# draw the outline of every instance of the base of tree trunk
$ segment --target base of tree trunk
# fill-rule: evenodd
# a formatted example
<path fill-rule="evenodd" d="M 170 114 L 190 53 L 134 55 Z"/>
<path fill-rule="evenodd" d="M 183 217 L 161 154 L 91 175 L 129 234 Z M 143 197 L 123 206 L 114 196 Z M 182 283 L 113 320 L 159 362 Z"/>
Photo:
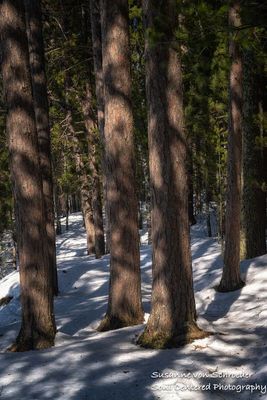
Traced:
<path fill-rule="evenodd" d="M 95 252 L 95 258 L 98 259 L 99 259 L 105 255 L 105 243 L 103 239 L 102 238 L 98 238 L 96 239 Z"/>
<path fill-rule="evenodd" d="M 52 337 L 48 338 L 50 337 L 41 336 L 36 333 L 35 338 L 24 338 L 23 335 L 19 334 L 16 340 L 7 350 L 9 352 L 24 352 L 32 350 L 40 350 L 50 348 L 54 346 L 54 338 Z"/>
<path fill-rule="evenodd" d="M 119 329 L 122 328 L 136 325 L 143 324 L 144 320 L 144 318 L 143 314 L 138 317 L 132 318 L 120 318 L 113 316 L 106 315 L 102 321 L 101 322 L 97 329 L 97 331 L 102 332 Z"/>
<path fill-rule="evenodd" d="M 230 292 L 235 291 L 241 289 L 245 286 L 245 282 L 240 279 L 240 281 L 232 283 L 224 283 L 222 280 L 220 283 L 215 289 L 217 292 L 222 292 L 222 293 L 226 292 Z"/>
<path fill-rule="evenodd" d="M 196 225 L 197 223 L 197 221 L 195 217 L 194 216 L 189 219 L 190 226 Z"/>
<path fill-rule="evenodd" d="M 105 254 L 105 252 L 100 252 L 99 254 L 96 250 L 95 257 L 97 259 L 101 259 Z"/>
<path fill-rule="evenodd" d="M 176 348 L 181 347 L 196 340 L 205 338 L 209 336 L 215 334 L 212 332 L 204 331 L 199 328 L 196 323 L 192 323 L 191 325 L 187 326 L 179 332 L 154 332 L 150 330 L 146 327 L 144 331 L 138 339 L 137 344 L 145 348 L 157 349 Z"/>
<path fill-rule="evenodd" d="M 2 298 L 0 298 L 0 306 L 7 305 L 13 298 L 13 296 L 6 296 Z"/>

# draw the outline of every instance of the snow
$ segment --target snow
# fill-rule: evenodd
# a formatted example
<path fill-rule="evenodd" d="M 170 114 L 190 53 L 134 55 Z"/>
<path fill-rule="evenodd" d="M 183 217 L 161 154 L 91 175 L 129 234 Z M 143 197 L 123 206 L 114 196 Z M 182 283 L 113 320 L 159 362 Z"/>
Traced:
<path fill-rule="evenodd" d="M 6 231 L 2 234 L 0 234 L 0 279 L 2 278 L 13 271 L 15 270 L 13 262 L 14 264 L 13 256 L 14 244 L 11 231 Z"/>
<path fill-rule="evenodd" d="M 143 325 L 98 334 L 95 329 L 106 311 L 108 294 L 109 262 L 108 255 L 99 260 L 86 255 L 86 239 L 81 216 L 78 212 L 70 216 L 70 230 L 58 237 L 57 248 L 59 273 L 60 295 L 55 301 L 55 311 L 58 330 L 55 347 L 47 350 L 22 353 L 8 353 L 4 351 L 16 336 L 20 325 L 19 282 L 18 272 L 13 272 L 0 281 L 0 297 L 14 296 L 10 303 L 0 308 L 0 399 L 11 400 L 55 400 L 125 400 L 158 399 L 162 400 L 213 399 L 267 399 L 267 356 L 266 352 L 267 330 L 266 320 L 267 272 L 267 255 L 242 262 L 241 267 L 246 286 L 241 290 L 230 293 L 217 293 L 213 288 L 220 280 L 222 265 L 219 244 L 213 239 L 205 237 L 200 225 L 192 227 L 192 247 L 195 293 L 199 325 L 216 334 L 178 349 L 160 350 L 142 349 L 135 344 L 136 339 L 143 329 Z M 151 247 L 143 243 L 141 250 L 143 303 L 147 319 L 150 307 L 151 281 Z M 165 377 L 158 376 L 165 373 Z"/>

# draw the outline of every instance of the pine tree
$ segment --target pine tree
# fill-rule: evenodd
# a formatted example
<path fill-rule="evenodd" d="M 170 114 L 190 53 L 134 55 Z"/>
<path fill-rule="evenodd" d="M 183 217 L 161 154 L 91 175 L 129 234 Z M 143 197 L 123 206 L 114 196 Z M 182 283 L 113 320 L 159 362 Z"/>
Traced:
<path fill-rule="evenodd" d="M 240 14 L 240 1 L 232 1 L 229 11 L 229 19 L 230 35 L 229 50 L 231 59 L 230 76 L 230 102 L 229 100 L 230 113 L 229 120 L 228 152 L 227 199 L 226 208 L 224 266 L 221 281 L 217 290 L 225 292 L 237 290 L 244 286 L 240 273 L 240 239 L 241 217 L 241 173 L 242 151 L 242 75 L 243 66 L 242 62 L 240 45 L 238 42 L 238 29 L 241 25 Z"/>
<path fill-rule="evenodd" d="M 103 72 L 104 76 L 105 104 L 105 143 L 107 174 L 107 198 L 110 215 L 110 280 L 108 309 L 105 317 L 98 329 L 103 331 L 141 323 L 143 322 L 143 313 L 141 301 L 141 287 L 138 221 L 138 209 L 135 188 L 135 177 L 133 129 L 133 120 L 131 100 L 131 87 L 128 16 L 128 0 L 115 0 L 111 2 L 107 0 L 103 0 L 102 5 Z"/>
<path fill-rule="evenodd" d="M 110 249 L 110 232 L 109 213 L 107 197 L 107 185 L 106 181 L 107 179 L 106 164 L 104 148 L 105 139 L 104 132 L 105 115 L 104 114 L 104 96 L 103 77 L 102 54 L 101 24 L 100 6 L 101 0 L 90 0 L 90 16 L 92 40 L 92 46 L 94 69 L 95 83 L 96 91 L 97 113 L 98 127 L 100 136 L 101 148 L 102 149 L 101 156 L 101 163 L 103 179 L 103 189 L 105 212 L 105 219 L 106 241 L 106 252 L 109 253 Z"/>
<path fill-rule="evenodd" d="M 146 28 L 146 85 L 148 112 L 149 158 L 152 197 L 152 247 L 153 251 L 152 260 L 153 281 L 152 288 L 152 307 L 150 316 L 145 330 L 137 342 L 143 346 L 153 348 L 176 347 L 207 335 L 196 325 L 196 313 L 193 286 L 192 268 L 190 246 L 188 208 L 188 190 L 186 165 L 187 155 L 187 147 L 184 126 L 182 78 L 180 61 L 175 46 L 175 30 L 177 26 L 176 1 L 155 2 L 151 0 L 144 0 L 143 5 Z"/>
<path fill-rule="evenodd" d="M 54 344 L 55 324 L 53 313 L 53 289 L 51 284 L 49 263 L 44 239 L 46 234 L 45 229 L 45 213 L 42 186 L 41 173 L 39 162 L 38 144 L 33 99 L 32 95 L 28 45 L 26 31 L 24 3 L 17 0 L 5 0 L 0 3 L 0 30 L 2 54 L 2 72 L 8 113 L 7 118 L 7 131 L 9 139 L 9 146 L 13 189 L 16 205 L 16 220 L 18 239 L 18 246 L 20 265 L 21 298 L 22 310 L 22 325 L 16 343 L 9 350 L 14 351 L 23 351 L 50 347 Z"/>
<path fill-rule="evenodd" d="M 41 170 L 42 176 L 42 183 L 44 196 L 45 208 L 48 254 L 52 277 L 51 277 L 55 295 L 58 295 L 58 286 L 56 256 L 55 231 L 53 192 L 53 183 L 51 157 L 50 130 L 49 119 L 49 110 L 47 96 L 44 50 L 42 28 L 42 17 L 41 8 L 39 0 L 32 0 L 34 1 L 25 0 L 26 22 L 29 48 L 33 95 L 35 112 L 35 116 L 38 138 L 38 144 Z"/>

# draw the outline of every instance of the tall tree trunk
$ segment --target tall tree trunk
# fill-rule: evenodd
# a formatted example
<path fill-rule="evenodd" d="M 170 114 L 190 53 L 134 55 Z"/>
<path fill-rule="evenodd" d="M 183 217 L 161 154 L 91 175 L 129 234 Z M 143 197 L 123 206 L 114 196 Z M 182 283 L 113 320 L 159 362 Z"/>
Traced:
<path fill-rule="evenodd" d="M 139 205 L 138 218 L 138 226 L 141 231 L 143 228 L 143 216 L 142 203 L 143 202 L 139 201 Z"/>
<path fill-rule="evenodd" d="M 56 235 L 58 235 L 62 234 L 62 229 L 60 217 L 61 211 L 60 198 L 59 189 L 58 185 L 55 185 L 54 188 L 54 200 L 56 215 Z"/>
<path fill-rule="evenodd" d="M 23 2 L 16 0 L 5 0 L 0 3 L 0 27 L 2 58 L 2 74 L 5 87 L 6 103 L 8 107 L 7 124 L 7 129 L 9 140 L 9 148 L 11 159 L 11 169 L 13 184 L 13 189 L 17 208 L 16 219 L 18 239 L 18 247 L 20 263 L 20 273 L 22 316 L 22 325 L 15 344 L 9 349 L 13 351 L 23 351 L 50 347 L 54 344 L 55 330 L 55 324 L 53 312 L 53 289 L 51 285 L 51 271 L 44 239 L 46 235 L 45 226 L 45 215 L 38 147 L 38 143 L 31 83 L 28 46 L 25 22 L 25 12 Z"/>
<path fill-rule="evenodd" d="M 193 340 L 208 335 L 196 325 L 196 313 L 193 286 L 189 231 L 187 169 L 186 163 L 187 157 L 186 138 L 184 128 L 181 70 L 181 66 L 176 50 L 172 45 L 175 41 L 175 32 L 177 20 L 175 0 L 167 0 L 163 2 L 156 2 L 152 0 L 144 0 L 143 4 L 146 26 L 146 84 L 148 111 L 149 165 L 152 194 L 152 269 L 153 273 L 152 296 L 152 307 L 150 316 L 146 327 L 138 342 L 144 347 L 159 348 L 180 346 Z M 149 36 L 149 32 L 155 33 L 153 39 Z"/>
<path fill-rule="evenodd" d="M 53 183 L 52 174 L 51 153 L 49 115 L 49 111 L 47 95 L 47 87 L 45 69 L 45 63 L 43 37 L 42 30 L 42 18 L 40 0 L 24 0 L 26 13 L 27 31 L 29 48 L 33 95 L 34 100 L 35 118 L 37 130 L 40 161 L 45 208 L 47 239 L 47 245 L 49 261 L 52 268 L 52 283 L 54 290 L 54 294 L 58 296 L 58 283 L 56 259 L 56 242 L 53 194 Z"/>
<path fill-rule="evenodd" d="M 151 197 L 149 197 L 149 199 L 147 203 L 147 228 L 148 244 L 150 245 L 152 242 L 152 228 L 151 223 L 152 225 L 151 216 Z"/>
<path fill-rule="evenodd" d="M 92 196 L 88 183 L 88 178 L 85 174 L 81 178 L 82 183 L 81 186 L 81 203 L 85 226 L 87 238 L 87 251 L 88 255 L 95 254 L 96 250 L 95 249 L 95 229 L 94 224 L 92 204 L 91 205 L 92 200 Z"/>
<path fill-rule="evenodd" d="M 223 250 L 224 245 L 224 241 L 225 229 L 224 230 L 225 225 L 224 221 L 225 215 L 224 208 L 223 193 L 222 195 L 223 189 L 223 184 L 224 178 L 223 180 L 222 172 L 221 155 L 219 154 L 217 178 L 217 189 L 218 193 L 217 202 L 217 208 L 218 210 L 217 215 L 218 235 L 218 242 L 221 243 L 222 253 L 224 253 L 224 248 Z"/>
<path fill-rule="evenodd" d="M 75 194 L 72 194 L 71 199 L 71 211 L 75 213 L 80 211 L 80 207 L 79 202 L 77 195 L 77 193 L 73 193 Z"/>
<path fill-rule="evenodd" d="M 101 186 L 99 171 L 98 158 L 99 142 L 92 104 L 92 95 L 89 84 L 87 82 L 86 89 L 86 93 L 85 97 L 82 101 L 82 108 L 83 112 L 86 131 L 87 132 L 88 148 L 89 164 L 91 172 L 92 198 L 93 217 L 95 232 L 95 250 L 96 258 L 99 258 L 105 254 L 105 244 L 102 209 Z"/>
<path fill-rule="evenodd" d="M 212 237 L 211 217 L 210 214 L 210 205 L 209 192 L 208 194 L 209 189 L 206 189 L 206 217 L 207 235 L 208 237 Z"/>
<path fill-rule="evenodd" d="M 195 225 L 197 222 L 195 217 L 194 208 L 194 192 L 193 175 L 194 171 L 193 167 L 192 148 L 188 149 L 188 209 L 189 221 L 190 225 Z M 190 146 L 190 143 L 188 143 L 188 146 Z"/>
<path fill-rule="evenodd" d="M 97 107 L 97 111 L 98 127 L 100 135 L 102 152 L 101 153 L 101 165 L 103 177 L 103 192 L 105 211 L 105 220 L 106 242 L 106 252 L 109 253 L 110 251 L 110 232 L 109 213 L 107 197 L 107 186 L 106 181 L 107 177 L 105 156 L 104 145 L 105 141 L 104 128 L 105 121 L 104 106 L 104 87 L 103 78 L 102 55 L 101 23 L 100 6 L 101 0 L 90 0 L 90 10 L 91 28 L 92 38 L 93 54 L 94 68 L 96 91 Z"/>
<path fill-rule="evenodd" d="M 101 186 L 99 176 L 99 171 L 94 161 L 93 163 L 95 164 L 93 170 L 93 176 L 92 201 L 93 217 L 95 233 L 95 252 L 96 258 L 101 258 L 105 253 L 105 239 L 104 235 L 103 216 L 102 204 L 101 193 Z"/>
<path fill-rule="evenodd" d="M 110 280 L 108 309 L 105 317 L 98 329 L 103 331 L 141 323 L 143 322 L 143 312 L 141 300 L 141 286 L 139 240 L 138 227 L 138 209 L 135 185 L 135 177 L 133 127 L 133 122 L 131 98 L 131 86 L 129 40 L 128 0 L 102 0 L 103 67 L 105 91 L 105 143 L 107 170 L 107 199 L 110 212 Z"/>
<path fill-rule="evenodd" d="M 202 157 L 198 156 L 203 153 L 203 146 L 200 139 L 201 139 L 197 134 L 194 141 L 194 143 L 195 161 L 193 165 L 193 173 L 195 177 L 195 185 L 194 189 L 195 193 L 195 211 L 197 215 L 202 215 L 203 211 L 203 189 L 204 185 L 203 178 L 203 170 L 202 165 L 203 167 L 202 161 L 203 163 Z"/>
<path fill-rule="evenodd" d="M 244 57 L 244 98 L 243 117 L 244 115 L 243 128 L 244 135 L 243 142 L 243 184 L 242 213 L 241 258 L 252 258 L 266 254 L 266 240 L 265 236 L 266 222 L 266 193 L 262 190 L 261 185 L 263 178 L 264 162 L 262 149 L 261 145 L 257 145 L 256 140 L 260 135 L 259 105 L 260 99 L 259 94 L 260 78 L 253 52 L 246 50 Z"/>
<path fill-rule="evenodd" d="M 241 53 L 237 39 L 238 34 L 236 28 L 240 27 L 241 23 L 240 16 L 240 1 L 233 1 L 229 10 L 229 25 L 231 30 L 230 35 L 229 51 L 231 59 L 230 76 L 230 119 L 228 139 L 228 158 L 227 162 L 228 172 L 227 178 L 228 182 L 227 187 L 226 215 L 225 220 L 225 245 L 223 274 L 219 285 L 218 290 L 224 292 L 237 290 L 244 286 L 240 274 L 240 239 L 241 217 L 241 173 L 242 151 L 242 64 Z"/>
<path fill-rule="evenodd" d="M 69 136 L 72 142 L 73 146 L 74 156 L 76 168 L 76 171 L 79 177 L 81 184 L 81 202 L 83 215 L 84 219 L 87 238 L 87 251 L 89 255 L 95 254 L 95 231 L 93 215 L 92 202 L 92 190 L 90 187 L 90 178 L 87 174 L 85 166 L 83 161 L 81 145 L 74 129 L 73 124 L 72 113 L 70 109 L 67 112 L 66 122 L 68 127 Z"/>
<path fill-rule="evenodd" d="M 69 194 L 67 193 L 66 192 L 64 196 L 65 204 L 65 230 L 68 231 L 69 229 Z"/>

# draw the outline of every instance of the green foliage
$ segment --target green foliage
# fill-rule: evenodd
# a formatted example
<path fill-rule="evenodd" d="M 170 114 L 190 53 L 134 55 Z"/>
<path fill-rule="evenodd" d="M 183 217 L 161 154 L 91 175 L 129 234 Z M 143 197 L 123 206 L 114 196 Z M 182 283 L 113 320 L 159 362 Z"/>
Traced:
<path fill-rule="evenodd" d="M 75 3 L 69 0 L 61 4 L 53 1 L 47 2 L 47 18 L 45 26 L 45 37 L 49 94 L 50 104 L 50 114 L 54 180 L 60 191 L 66 194 L 71 194 L 79 191 L 80 187 L 78 174 L 75 161 L 75 154 L 78 150 L 73 137 L 77 138 L 82 157 L 89 173 L 88 160 L 88 145 L 85 131 L 84 118 L 81 107 L 81 102 L 85 95 L 85 85 L 89 82 L 93 88 L 93 72 L 90 26 L 88 26 L 89 16 L 88 2 Z M 69 110 L 71 114 L 71 129 L 66 117 Z M 96 111 L 96 100 L 94 95 L 93 100 L 93 106 Z"/>
<path fill-rule="evenodd" d="M 183 76 L 185 117 L 185 124 L 193 165 L 193 185 L 199 208 L 205 196 L 222 205 L 225 197 L 228 121 L 228 103 L 229 69 L 228 42 L 229 34 L 235 35 L 243 51 L 252 50 L 256 57 L 256 64 L 263 75 L 267 73 L 267 61 L 266 26 L 264 26 L 264 14 L 266 7 L 260 0 L 242 1 L 241 28 L 230 32 L 228 25 L 228 13 L 229 3 L 224 1 L 203 0 L 188 2 L 177 0 L 177 9 L 179 16 L 176 22 L 176 39 L 172 44 L 181 55 Z M 44 26 L 51 125 L 54 178 L 61 191 L 70 194 L 79 190 L 79 178 L 75 164 L 75 147 L 72 139 L 73 133 L 78 140 L 82 158 L 90 176 L 88 164 L 88 147 L 81 104 L 85 94 L 85 87 L 88 82 L 94 89 L 94 80 L 89 11 L 89 2 L 68 0 L 63 2 L 47 0 L 42 3 L 44 11 Z M 158 14 L 153 29 L 144 31 L 141 0 L 129 0 L 129 15 L 132 82 L 132 99 L 134 118 L 136 161 L 136 172 L 140 199 L 144 200 L 149 197 L 148 153 L 144 42 L 146 34 L 152 46 L 164 42 L 163 32 L 173 16 Z M 8 155 L 4 134 L 4 105 L 0 105 L 0 231 L 9 225 L 12 207 L 11 190 L 8 162 Z M 256 139 L 255 147 L 267 148 L 266 133 L 267 129 L 266 98 L 266 77 L 263 86 L 263 109 L 261 114 L 256 116 L 256 123 L 261 125 L 263 134 Z M 70 132 L 66 119 L 67 110 L 71 110 L 73 132 Z M 94 153 L 99 162 L 102 150 L 98 142 Z M 93 89 L 93 113 L 96 114 L 96 97 Z"/>
<path fill-rule="evenodd" d="M 213 2 L 202 1 L 188 5 L 179 2 L 182 18 L 180 18 L 180 32 L 176 38 L 181 42 L 184 85 L 184 95 L 186 126 L 193 162 L 193 184 L 197 200 L 197 206 L 201 212 L 204 196 L 208 201 L 216 200 L 218 195 L 222 190 L 226 172 L 225 165 L 226 154 L 228 83 L 228 72 L 229 68 L 227 52 L 227 14 L 228 6 L 217 4 Z"/>

